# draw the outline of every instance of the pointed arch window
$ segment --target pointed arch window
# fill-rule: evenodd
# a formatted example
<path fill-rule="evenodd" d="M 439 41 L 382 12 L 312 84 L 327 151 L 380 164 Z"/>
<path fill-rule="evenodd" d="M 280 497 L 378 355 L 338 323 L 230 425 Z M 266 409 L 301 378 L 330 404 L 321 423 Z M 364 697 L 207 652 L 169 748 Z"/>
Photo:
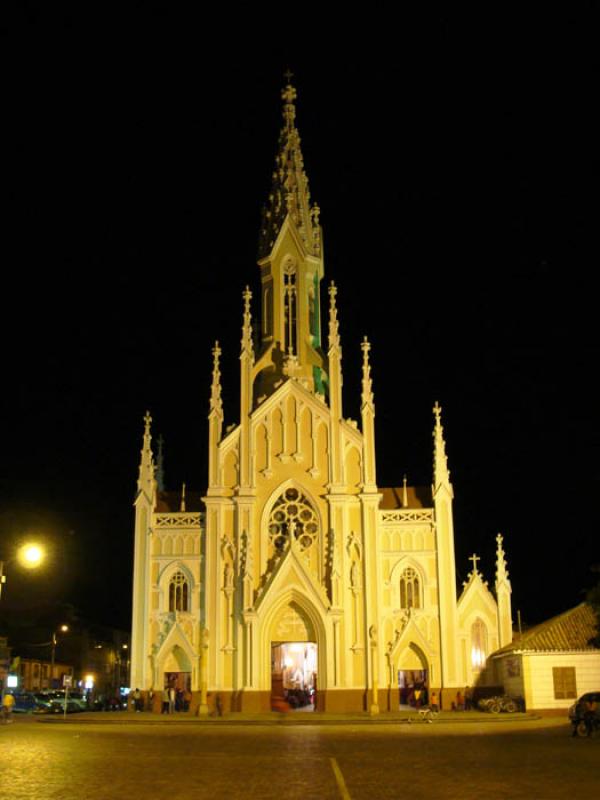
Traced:
<path fill-rule="evenodd" d="M 189 585 L 187 580 L 182 572 L 178 571 L 172 577 L 169 584 L 169 611 L 172 612 L 176 611 L 185 612 L 189 611 Z"/>
<path fill-rule="evenodd" d="M 418 572 L 411 567 L 407 567 L 403 572 L 400 578 L 400 605 L 402 609 L 422 608 L 421 597 L 421 583 Z"/>
<path fill-rule="evenodd" d="M 307 498 L 296 488 L 290 487 L 278 498 L 273 507 L 269 520 L 269 533 L 270 541 L 276 551 L 281 552 L 285 547 L 292 534 L 302 550 L 308 550 L 317 539 L 319 531 L 318 516 Z"/>
<path fill-rule="evenodd" d="M 482 671 L 485 667 L 488 649 L 488 643 L 487 628 L 484 622 L 478 617 L 474 622 L 471 628 L 471 663 L 473 671 Z"/>

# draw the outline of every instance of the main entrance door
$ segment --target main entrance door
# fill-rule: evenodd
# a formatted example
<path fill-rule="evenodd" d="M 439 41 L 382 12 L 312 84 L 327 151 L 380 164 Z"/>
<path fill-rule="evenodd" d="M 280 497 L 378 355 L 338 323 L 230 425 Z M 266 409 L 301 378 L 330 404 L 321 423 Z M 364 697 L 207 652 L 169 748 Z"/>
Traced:
<path fill-rule="evenodd" d="M 315 709 L 317 682 L 317 645 L 312 642 L 273 642 L 271 649 L 271 672 L 272 684 L 271 705 L 274 710 L 286 710 L 311 711 Z"/>

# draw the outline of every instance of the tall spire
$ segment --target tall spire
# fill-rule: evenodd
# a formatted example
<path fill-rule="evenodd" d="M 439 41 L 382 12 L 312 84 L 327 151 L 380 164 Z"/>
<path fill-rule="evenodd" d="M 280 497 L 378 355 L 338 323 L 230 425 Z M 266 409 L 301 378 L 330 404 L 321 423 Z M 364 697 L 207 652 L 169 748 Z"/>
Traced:
<path fill-rule="evenodd" d="M 291 82 L 291 72 L 286 74 L 288 82 L 282 91 L 283 109 L 283 124 L 280 135 L 275 167 L 272 177 L 272 188 L 264 208 L 259 241 L 259 258 L 265 257 L 270 253 L 287 215 L 291 217 L 309 254 L 319 257 L 321 248 L 319 217 L 320 210 L 316 204 L 311 206 L 308 179 L 304 171 L 303 157 L 300 146 L 300 137 L 295 124 L 296 111 L 295 104 L 297 93 Z"/>
<path fill-rule="evenodd" d="M 435 425 L 433 434 L 434 442 L 434 492 L 436 492 L 442 483 L 450 488 L 450 473 L 448 469 L 445 442 L 443 435 L 443 428 L 441 422 L 441 415 L 442 409 L 436 400 L 433 410 L 435 417 Z"/>

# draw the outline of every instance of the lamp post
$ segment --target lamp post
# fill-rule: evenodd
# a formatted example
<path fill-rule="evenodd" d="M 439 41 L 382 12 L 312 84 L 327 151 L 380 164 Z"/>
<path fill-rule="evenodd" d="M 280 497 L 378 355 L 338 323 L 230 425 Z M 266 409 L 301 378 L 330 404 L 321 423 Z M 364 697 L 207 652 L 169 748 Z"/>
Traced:
<path fill-rule="evenodd" d="M 54 688 L 53 684 L 54 678 L 55 656 L 57 641 L 57 631 L 52 632 L 51 649 L 51 658 L 50 681 L 50 688 Z M 59 627 L 59 632 L 67 633 L 69 629 L 67 625 L 64 624 Z"/>

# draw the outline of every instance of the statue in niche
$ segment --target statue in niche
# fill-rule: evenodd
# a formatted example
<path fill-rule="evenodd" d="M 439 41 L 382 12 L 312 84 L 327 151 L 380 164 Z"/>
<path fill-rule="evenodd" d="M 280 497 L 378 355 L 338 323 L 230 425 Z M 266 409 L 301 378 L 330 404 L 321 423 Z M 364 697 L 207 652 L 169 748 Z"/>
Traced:
<path fill-rule="evenodd" d="M 224 570 L 224 587 L 227 591 L 227 589 L 233 589 L 233 571 L 231 565 L 226 562 Z"/>

